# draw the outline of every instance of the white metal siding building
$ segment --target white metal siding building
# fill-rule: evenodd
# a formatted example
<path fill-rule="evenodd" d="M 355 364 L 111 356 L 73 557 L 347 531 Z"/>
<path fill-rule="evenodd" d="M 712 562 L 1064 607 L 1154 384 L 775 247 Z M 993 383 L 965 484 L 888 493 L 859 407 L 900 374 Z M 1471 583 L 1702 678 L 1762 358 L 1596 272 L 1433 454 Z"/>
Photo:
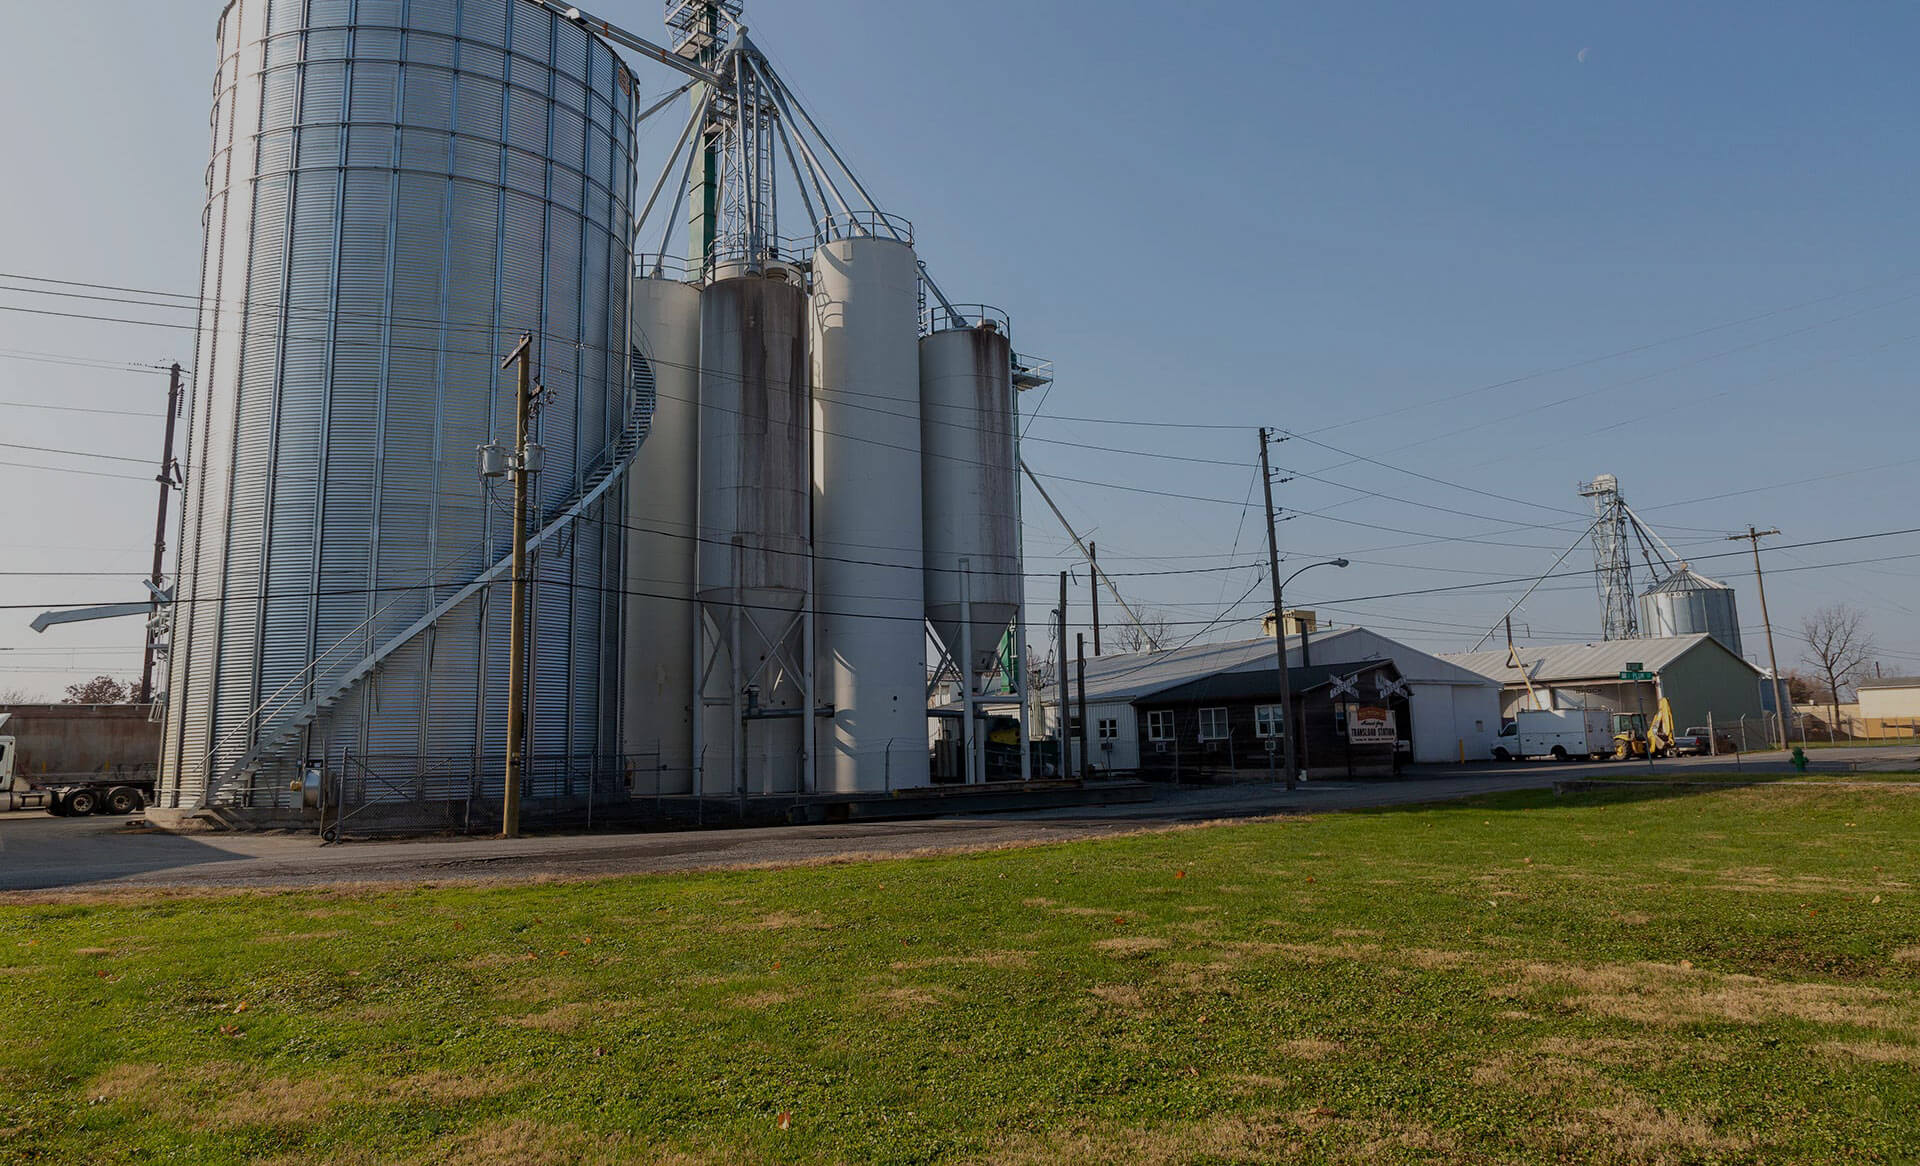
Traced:
<path fill-rule="evenodd" d="M 1297 637 L 1289 637 L 1289 668 L 1317 661 L 1322 664 L 1391 661 L 1408 687 L 1413 757 L 1415 763 L 1446 763 L 1487 756 L 1500 727 L 1500 688 L 1497 681 L 1362 628 L 1347 628 L 1312 635 L 1304 658 Z M 1168 650 L 1088 658 L 1086 684 L 1088 731 L 1094 768 L 1125 772 L 1141 767 L 1136 702 L 1157 692 L 1209 676 L 1274 670 L 1275 650 L 1272 638 L 1262 638 Z M 1044 693 L 1046 734 L 1058 732 L 1057 688 Z M 1078 706 L 1078 685 L 1070 685 L 1070 697 Z"/>

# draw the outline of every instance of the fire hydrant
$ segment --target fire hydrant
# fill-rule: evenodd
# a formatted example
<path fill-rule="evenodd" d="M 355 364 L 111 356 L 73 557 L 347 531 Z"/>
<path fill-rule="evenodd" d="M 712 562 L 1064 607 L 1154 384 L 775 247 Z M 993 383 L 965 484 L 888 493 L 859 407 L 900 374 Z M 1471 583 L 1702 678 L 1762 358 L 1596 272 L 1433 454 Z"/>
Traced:
<path fill-rule="evenodd" d="M 1802 746 L 1795 746 L 1790 757 L 1790 762 L 1797 772 L 1803 774 L 1808 770 L 1808 758 Z"/>

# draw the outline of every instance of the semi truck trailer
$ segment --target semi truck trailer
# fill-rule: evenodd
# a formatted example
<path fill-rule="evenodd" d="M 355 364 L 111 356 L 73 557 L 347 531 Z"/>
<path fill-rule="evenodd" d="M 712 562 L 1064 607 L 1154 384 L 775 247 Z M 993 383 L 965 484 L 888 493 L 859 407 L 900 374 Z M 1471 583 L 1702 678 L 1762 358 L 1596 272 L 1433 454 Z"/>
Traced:
<path fill-rule="evenodd" d="M 57 816 L 132 813 L 151 802 L 157 774 L 161 726 L 151 719 L 150 705 L 89 705 L 61 704 L 0 706 L 0 810 L 42 809 Z"/>

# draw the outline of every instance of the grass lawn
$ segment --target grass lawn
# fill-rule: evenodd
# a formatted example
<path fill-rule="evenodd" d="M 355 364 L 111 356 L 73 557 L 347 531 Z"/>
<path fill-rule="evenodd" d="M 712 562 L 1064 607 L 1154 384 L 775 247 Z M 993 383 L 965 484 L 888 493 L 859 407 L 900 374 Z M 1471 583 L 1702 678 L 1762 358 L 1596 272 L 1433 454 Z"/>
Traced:
<path fill-rule="evenodd" d="M 1525 793 L 1445 806 L 1244 824 L 955 856 L 565 884 L 29 902 L 0 905 L 0 1162 L 554 1163 L 571 1162 L 1899 1162 L 1920 1160 L 1920 786 L 1776 786 L 1697 792 Z"/>

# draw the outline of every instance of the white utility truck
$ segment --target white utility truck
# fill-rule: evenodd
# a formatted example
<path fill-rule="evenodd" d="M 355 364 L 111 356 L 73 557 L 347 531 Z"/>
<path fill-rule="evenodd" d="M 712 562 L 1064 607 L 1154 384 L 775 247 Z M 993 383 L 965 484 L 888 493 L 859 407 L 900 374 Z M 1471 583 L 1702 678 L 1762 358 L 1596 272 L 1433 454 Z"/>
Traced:
<path fill-rule="evenodd" d="M 1504 727 L 1494 743 L 1491 754 L 1494 759 L 1502 761 L 1549 757 L 1562 761 L 1582 758 L 1607 759 L 1614 755 L 1615 739 L 1611 716 L 1607 711 L 1598 709 L 1536 710 L 1522 709 L 1515 712 L 1515 720 Z"/>

